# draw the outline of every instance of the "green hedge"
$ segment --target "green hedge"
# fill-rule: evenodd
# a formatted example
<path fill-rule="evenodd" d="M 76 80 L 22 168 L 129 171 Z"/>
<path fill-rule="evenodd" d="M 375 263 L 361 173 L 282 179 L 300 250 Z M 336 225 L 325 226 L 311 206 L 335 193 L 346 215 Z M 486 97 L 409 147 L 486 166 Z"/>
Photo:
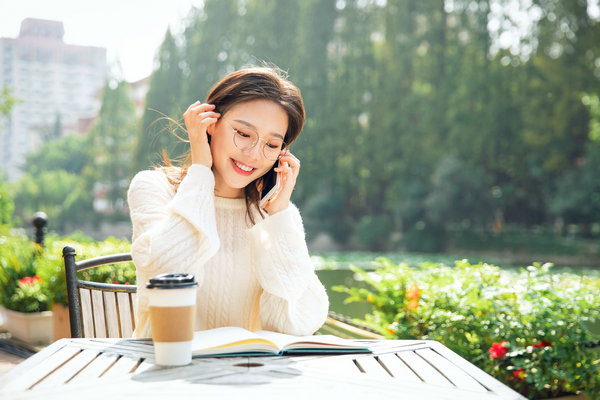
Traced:
<path fill-rule="evenodd" d="M 346 302 L 370 302 L 374 310 L 361 321 L 376 329 L 389 338 L 412 339 L 429 339 L 438 341 L 521 393 L 532 398 L 552 397 L 567 393 L 585 392 L 593 399 L 600 391 L 600 354 L 595 346 L 599 334 L 589 329 L 600 319 L 600 278 L 563 273 L 553 275 L 550 264 L 535 264 L 518 272 L 502 270 L 496 266 L 485 264 L 472 265 L 465 260 L 456 262 L 454 266 L 424 262 L 416 268 L 403 263 L 397 265 L 384 258 L 377 260 L 378 269 L 369 272 L 352 266 L 358 280 L 365 280 L 366 288 L 337 286 L 333 289 L 349 294 Z"/>

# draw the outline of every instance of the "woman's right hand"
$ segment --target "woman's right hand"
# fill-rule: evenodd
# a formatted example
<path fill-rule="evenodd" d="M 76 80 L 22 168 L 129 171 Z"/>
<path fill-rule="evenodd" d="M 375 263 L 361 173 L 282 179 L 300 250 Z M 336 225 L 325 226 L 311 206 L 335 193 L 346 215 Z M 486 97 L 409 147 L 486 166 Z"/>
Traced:
<path fill-rule="evenodd" d="M 217 122 L 221 114 L 214 112 L 215 106 L 211 104 L 203 104 L 198 101 L 189 106 L 183 116 L 190 142 L 190 147 L 193 164 L 201 164 L 211 168 L 213 162 L 207 134 L 207 130 L 209 126 Z"/>

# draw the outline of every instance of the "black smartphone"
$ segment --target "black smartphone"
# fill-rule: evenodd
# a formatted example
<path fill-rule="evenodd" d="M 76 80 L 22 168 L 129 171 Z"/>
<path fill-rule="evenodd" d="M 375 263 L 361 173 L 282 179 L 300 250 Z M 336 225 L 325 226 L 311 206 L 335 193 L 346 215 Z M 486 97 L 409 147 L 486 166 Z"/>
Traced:
<path fill-rule="evenodd" d="M 273 166 L 263 177 L 263 186 L 260 195 L 261 199 L 259 203 L 259 207 L 261 207 L 270 199 L 276 194 L 280 186 L 280 177 L 278 173 L 274 170 L 279 163 L 280 162 L 276 162 Z"/>

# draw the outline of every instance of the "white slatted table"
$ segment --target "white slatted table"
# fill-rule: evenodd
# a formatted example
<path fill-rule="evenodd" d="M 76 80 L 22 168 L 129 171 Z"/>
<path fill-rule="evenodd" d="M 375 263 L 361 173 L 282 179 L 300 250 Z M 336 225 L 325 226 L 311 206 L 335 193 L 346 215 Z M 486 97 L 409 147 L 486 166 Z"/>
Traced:
<path fill-rule="evenodd" d="M 374 349 L 373 354 L 216 358 L 193 359 L 192 364 L 183 367 L 163 368 L 154 365 L 153 347 L 150 341 L 126 339 L 62 339 L 26 360 L 4 375 L 0 376 L 0 398 L 66 399 L 70 398 L 115 400 L 122 398 L 216 398 L 227 399 L 236 396 L 247 398 L 358 399 L 393 398 L 444 399 L 476 400 L 497 399 L 525 399 L 520 395 L 437 342 L 401 340 L 369 341 Z"/>

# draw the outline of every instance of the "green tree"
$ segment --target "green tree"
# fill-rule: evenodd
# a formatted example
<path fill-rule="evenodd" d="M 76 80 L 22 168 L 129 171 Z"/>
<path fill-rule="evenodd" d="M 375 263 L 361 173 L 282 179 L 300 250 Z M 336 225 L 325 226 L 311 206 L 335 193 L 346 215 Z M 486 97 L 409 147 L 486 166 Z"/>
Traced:
<path fill-rule="evenodd" d="M 554 181 L 568 170 L 577 168 L 578 160 L 585 155 L 588 138 L 590 114 L 582 100 L 582 93 L 587 92 L 600 93 L 600 82 L 594 61 L 600 53 L 600 47 L 597 39 L 600 34 L 600 23 L 589 18 L 586 2 L 564 2 L 552 0 L 538 2 L 543 11 L 536 27 L 538 44 L 532 57 L 523 68 L 528 84 L 524 93 L 523 125 L 520 130 L 526 154 L 524 158 L 523 184 L 519 189 L 522 198 L 519 205 L 538 218 L 533 222 L 539 223 L 548 219 L 548 205 L 553 197 L 561 194 L 553 194 Z"/>
<path fill-rule="evenodd" d="M 243 10 L 237 1 L 206 0 L 202 9 L 198 9 L 193 17 L 193 20 L 184 32 L 185 45 L 183 49 L 185 70 L 185 77 L 186 83 L 182 91 L 181 100 L 185 106 L 182 112 L 192 103 L 197 100 L 203 101 L 209 90 L 222 76 L 238 67 L 240 63 L 237 59 L 243 52 L 243 48 L 236 47 L 236 32 L 244 31 L 240 14 Z M 256 26 L 257 31 L 260 26 Z"/>
<path fill-rule="evenodd" d="M 590 235 L 592 222 L 600 221 L 600 176 L 598 172 L 600 168 L 600 101 L 599 96 L 583 95 L 584 104 L 589 108 L 591 116 L 589 131 L 589 139 L 584 157 L 578 159 L 575 167 L 565 171 L 556 182 L 555 196 L 551 199 L 550 210 L 553 215 L 562 219 L 565 224 L 581 224 L 584 235 Z"/>
<path fill-rule="evenodd" d="M 181 97 L 183 84 L 182 60 L 179 49 L 171 32 L 167 30 L 164 40 L 156 57 L 154 71 L 150 79 L 150 86 L 146 98 L 146 108 L 143 113 L 141 124 L 136 136 L 132 168 L 132 173 L 148 168 L 159 163 L 162 158 L 162 151 L 166 150 L 169 154 L 176 157 L 186 150 L 174 135 L 170 134 L 170 125 L 164 117 L 169 117 L 178 121 L 187 107 Z"/>
<path fill-rule="evenodd" d="M 424 204 L 426 211 L 427 219 L 436 225 L 446 230 L 453 227 L 461 229 L 475 227 L 482 229 L 492 214 L 490 197 L 484 181 L 483 170 L 466 168 L 462 161 L 452 156 L 447 156 L 441 159 L 432 177 L 432 184 Z"/>
<path fill-rule="evenodd" d="M 14 193 L 15 213 L 22 221 L 29 221 L 36 211 L 43 210 L 48 216 L 48 228 L 54 230 L 65 231 L 68 227 L 72 228 L 89 221 L 92 208 L 92 194 L 87 188 L 81 176 L 61 169 L 57 170 L 42 171 L 36 174 L 25 173 L 15 182 L 11 184 L 11 192 Z"/>
<path fill-rule="evenodd" d="M 88 190 L 94 193 L 97 200 L 101 197 L 106 203 L 102 212 L 118 219 L 126 219 L 126 191 L 129 183 L 134 137 L 137 127 L 134 105 L 130 96 L 129 86 L 125 81 L 119 82 L 110 82 L 105 86 L 102 98 L 102 103 L 97 121 L 92 127 L 89 133 L 89 148 L 91 152 L 89 162 L 85 167 L 84 174 L 88 183 Z"/>
<path fill-rule="evenodd" d="M 89 159 L 88 138 L 82 135 L 70 135 L 63 138 L 44 142 L 38 149 L 24 156 L 26 160 L 23 171 L 32 175 L 36 175 L 44 171 L 61 170 L 75 174 L 80 174 L 83 170 Z"/>
<path fill-rule="evenodd" d="M 294 194 L 294 200 L 301 204 L 312 200 L 316 192 L 320 193 L 323 189 L 331 186 L 334 173 L 323 174 L 324 165 L 331 167 L 334 154 L 330 153 L 331 145 L 320 146 L 323 141 L 335 141 L 337 129 L 343 129 L 345 124 L 336 127 L 330 120 L 333 95 L 329 73 L 336 61 L 330 55 L 330 46 L 333 40 L 335 26 L 339 11 L 335 6 L 335 1 L 308 0 L 301 2 L 302 6 L 298 13 L 297 41 L 295 46 L 290 44 L 291 48 L 296 54 L 292 78 L 302 92 L 306 113 L 306 122 L 302 133 L 291 150 L 303 161 L 302 170 Z M 334 207 L 344 211 L 343 204 L 333 202 Z M 289 64 L 284 61 L 280 66 L 284 68 Z"/>
<path fill-rule="evenodd" d="M 14 204 L 8 184 L 6 182 L 6 178 L 1 169 L 0 170 L 0 225 L 8 225 L 13 223 Z M 8 117 L 13 107 L 21 101 L 13 96 L 11 88 L 5 85 L 0 93 L 0 116 Z"/>
<path fill-rule="evenodd" d="M 413 249 L 442 250 L 445 229 L 502 229 L 502 223 L 523 225 L 552 224 L 555 217 L 569 221 L 598 220 L 597 212 L 577 204 L 595 204 L 592 178 L 598 173 L 590 132 L 590 111 L 583 101 L 586 92 L 593 97 L 600 92 L 599 44 L 600 22 L 589 17 L 586 2 L 550 0 L 519 3 L 517 11 L 510 0 L 403 1 L 309 0 L 303 2 L 266 0 L 230 1 L 209 0 L 191 13 L 185 33 L 179 38 L 166 34 L 152 79 L 147 105 L 177 120 L 192 101 L 202 100 L 210 88 L 224 74 L 245 65 L 266 61 L 284 69 L 302 91 L 308 116 L 303 133 L 291 149 L 303 162 L 293 199 L 302 209 L 309 235 L 323 231 L 351 247 L 353 238 L 381 249 L 398 245 Z M 154 123 L 160 114 L 148 112 L 137 140 L 135 169 L 144 168 L 157 161 L 162 148 L 175 157 L 188 148 L 165 130 L 166 124 Z M 516 18 L 517 14 L 531 18 L 528 31 Z M 517 38 L 519 42 L 505 43 L 505 37 Z"/>
<path fill-rule="evenodd" d="M 12 198 L 10 193 L 9 188 L 3 178 L 0 182 L 0 225 L 11 225 L 13 222 L 14 202 Z"/>

